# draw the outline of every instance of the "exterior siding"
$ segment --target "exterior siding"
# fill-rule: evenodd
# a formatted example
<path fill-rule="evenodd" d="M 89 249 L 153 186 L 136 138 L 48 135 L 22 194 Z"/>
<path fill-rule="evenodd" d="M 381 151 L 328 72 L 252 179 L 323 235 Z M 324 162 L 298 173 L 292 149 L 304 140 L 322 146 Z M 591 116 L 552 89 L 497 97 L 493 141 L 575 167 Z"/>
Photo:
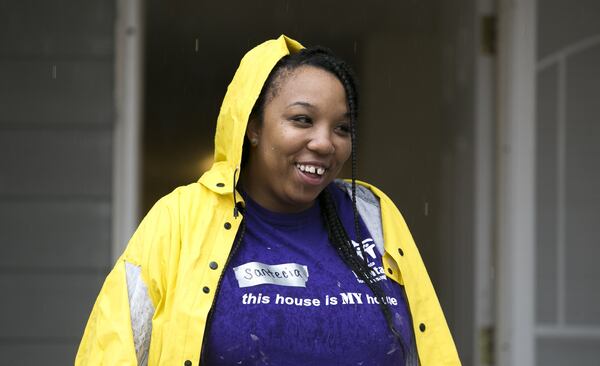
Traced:
<path fill-rule="evenodd" d="M 55 2 L 25 0 L 16 2 L 0 1 L 0 152 L 0 290 L 3 300 L 0 304 L 0 352 L 3 356 L 0 364 L 12 365 L 29 364 L 62 365 L 72 363 L 86 321 L 96 295 L 111 264 L 111 200 L 114 109 L 114 42 L 115 2 L 110 0 L 94 0 L 86 1 L 66 0 Z"/>

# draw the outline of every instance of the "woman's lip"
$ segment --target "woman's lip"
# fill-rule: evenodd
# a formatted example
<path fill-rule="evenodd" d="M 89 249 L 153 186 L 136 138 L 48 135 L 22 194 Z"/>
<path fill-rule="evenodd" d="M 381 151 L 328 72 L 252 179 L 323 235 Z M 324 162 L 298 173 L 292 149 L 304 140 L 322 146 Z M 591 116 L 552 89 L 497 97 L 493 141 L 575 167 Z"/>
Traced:
<path fill-rule="evenodd" d="M 321 185 L 324 180 L 324 175 L 320 176 L 314 176 L 307 174 L 303 172 L 296 166 L 295 168 L 301 180 L 306 184 L 316 186 Z"/>

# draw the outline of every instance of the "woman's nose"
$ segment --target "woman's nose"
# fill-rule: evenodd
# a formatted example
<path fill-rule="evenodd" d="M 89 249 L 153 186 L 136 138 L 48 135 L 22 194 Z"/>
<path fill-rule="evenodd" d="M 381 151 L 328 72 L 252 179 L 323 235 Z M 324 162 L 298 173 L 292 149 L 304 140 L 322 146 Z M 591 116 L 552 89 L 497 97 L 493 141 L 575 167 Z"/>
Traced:
<path fill-rule="evenodd" d="M 307 145 L 308 149 L 322 155 L 329 155 L 335 153 L 335 146 L 332 137 L 332 133 L 323 129 L 319 130 L 315 130 L 310 139 Z"/>

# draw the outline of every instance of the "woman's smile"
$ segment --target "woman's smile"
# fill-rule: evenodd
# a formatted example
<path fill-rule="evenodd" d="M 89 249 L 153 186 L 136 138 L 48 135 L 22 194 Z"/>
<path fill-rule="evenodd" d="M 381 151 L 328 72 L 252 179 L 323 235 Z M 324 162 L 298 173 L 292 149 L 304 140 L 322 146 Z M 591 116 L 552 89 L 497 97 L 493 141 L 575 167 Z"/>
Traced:
<path fill-rule="evenodd" d="M 326 177 L 325 175 L 327 170 L 323 165 L 311 163 L 296 163 L 295 166 L 298 171 L 301 178 L 305 184 L 318 186 L 322 184 Z"/>

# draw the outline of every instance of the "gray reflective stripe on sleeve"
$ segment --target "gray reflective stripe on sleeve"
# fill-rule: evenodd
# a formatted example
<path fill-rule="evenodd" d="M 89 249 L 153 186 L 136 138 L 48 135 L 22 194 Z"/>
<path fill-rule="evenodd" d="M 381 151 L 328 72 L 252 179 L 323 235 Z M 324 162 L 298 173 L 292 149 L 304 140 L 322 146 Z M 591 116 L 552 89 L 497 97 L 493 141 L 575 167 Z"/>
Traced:
<path fill-rule="evenodd" d="M 155 309 L 149 296 L 147 287 L 141 276 L 141 268 L 125 261 L 126 277 L 132 329 L 135 349 L 138 362 L 138 365 L 148 365 L 149 348 L 152 330 L 152 319 Z"/>
<path fill-rule="evenodd" d="M 383 231 L 382 229 L 380 205 L 378 198 L 368 188 L 356 184 L 356 199 L 357 209 L 361 217 L 373 239 L 380 254 L 383 255 L 384 251 Z M 351 198 L 352 192 L 352 188 L 351 184 L 341 180 L 336 180 L 336 184 L 346 192 Z"/>

